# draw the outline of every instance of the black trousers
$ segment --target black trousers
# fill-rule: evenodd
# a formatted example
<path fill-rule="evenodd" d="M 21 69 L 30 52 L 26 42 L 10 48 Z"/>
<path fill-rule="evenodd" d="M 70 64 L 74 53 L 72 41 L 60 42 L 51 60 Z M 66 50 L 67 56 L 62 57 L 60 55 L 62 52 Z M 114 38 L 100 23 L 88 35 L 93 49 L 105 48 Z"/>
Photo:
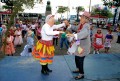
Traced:
<path fill-rule="evenodd" d="M 22 37 L 24 38 L 25 35 L 27 31 L 26 30 L 22 30 Z"/>
<path fill-rule="evenodd" d="M 117 43 L 120 43 L 120 36 L 118 36 L 117 41 Z"/>
<path fill-rule="evenodd" d="M 58 43 L 58 38 L 53 38 L 53 45 L 56 45 L 57 47 Z"/>
<path fill-rule="evenodd" d="M 84 63 L 83 65 L 85 56 L 83 57 L 75 56 L 75 60 L 76 66 L 79 70 L 80 75 L 81 74 L 84 74 L 84 69 L 83 67 Z"/>

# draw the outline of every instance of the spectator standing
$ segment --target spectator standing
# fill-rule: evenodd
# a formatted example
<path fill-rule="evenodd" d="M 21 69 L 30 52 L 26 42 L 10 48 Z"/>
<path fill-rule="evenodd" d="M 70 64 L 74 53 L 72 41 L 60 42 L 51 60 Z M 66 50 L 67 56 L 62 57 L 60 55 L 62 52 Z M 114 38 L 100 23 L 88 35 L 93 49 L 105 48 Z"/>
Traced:
<path fill-rule="evenodd" d="M 14 52 L 15 54 L 15 49 L 13 43 L 14 38 L 15 37 L 11 36 L 10 32 L 7 36 L 6 41 L 6 47 L 4 43 L 1 49 L 3 49 L 0 51 L 5 52 L 6 55 L 9 56 L 13 56 Z M 5 37 L 3 37 L 3 42 L 5 42 Z M 5 49 L 5 50 L 4 51 L 4 49 Z"/>
<path fill-rule="evenodd" d="M 15 36 L 14 45 L 17 46 L 21 47 L 21 46 L 23 42 L 22 36 L 22 32 L 18 26 L 15 32 Z"/>
<path fill-rule="evenodd" d="M 103 42 L 103 37 L 104 39 L 102 32 L 100 28 L 97 30 L 97 32 L 94 36 L 93 44 L 94 50 L 93 54 L 99 54 L 99 50 L 104 47 Z"/>
<path fill-rule="evenodd" d="M 31 28 L 35 35 L 36 35 L 36 26 L 34 22 L 32 22 Z"/>
<path fill-rule="evenodd" d="M 117 32 L 118 37 L 117 38 L 117 43 L 119 43 L 120 45 L 120 25 L 118 25 Z"/>
<path fill-rule="evenodd" d="M 105 37 L 105 44 L 104 42 L 105 53 L 109 53 L 108 52 L 111 47 L 111 43 L 114 37 L 113 38 L 112 30 L 108 30 L 108 32 Z"/>

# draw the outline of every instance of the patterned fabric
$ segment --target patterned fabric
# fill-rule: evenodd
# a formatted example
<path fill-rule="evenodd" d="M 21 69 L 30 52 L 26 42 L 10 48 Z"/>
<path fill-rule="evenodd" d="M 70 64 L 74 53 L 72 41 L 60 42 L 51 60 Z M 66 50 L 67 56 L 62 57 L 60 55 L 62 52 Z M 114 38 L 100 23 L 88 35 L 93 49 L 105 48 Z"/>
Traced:
<path fill-rule="evenodd" d="M 7 38 L 6 43 L 7 43 L 6 47 L 5 45 L 2 46 L 1 51 L 4 52 L 4 47 L 5 49 L 5 54 L 6 54 L 10 55 L 15 53 L 15 49 L 13 43 L 12 44 L 14 37 L 12 36 L 8 37 Z M 4 42 L 4 39 L 3 40 Z"/>
<path fill-rule="evenodd" d="M 111 47 L 111 42 L 113 38 L 113 35 L 111 34 L 107 34 L 105 38 L 104 48 L 105 47 Z"/>
<path fill-rule="evenodd" d="M 95 34 L 95 40 L 93 44 L 93 45 L 95 49 L 100 49 L 104 47 L 103 42 L 102 44 L 103 34 L 98 35 L 100 34 Z"/>
<path fill-rule="evenodd" d="M 33 48 L 34 42 L 34 39 L 31 37 L 27 37 L 27 45 L 25 45 L 24 49 L 21 53 L 20 55 L 23 56 L 32 56 L 31 52 L 29 50 L 30 48 L 32 52 Z"/>
<path fill-rule="evenodd" d="M 54 50 L 53 42 L 51 41 L 47 41 L 41 40 L 37 42 L 36 46 L 35 46 L 33 51 L 32 54 L 34 58 L 40 60 L 40 63 L 41 65 L 52 64 L 53 60 L 54 52 L 55 48 Z"/>
<path fill-rule="evenodd" d="M 16 29 L 15 34 L 14 46 L 15 45 L 20 45 L 24 42 L 23 41 L 21 34 L 22 34 L 21 31 L 17 31 Z"/>

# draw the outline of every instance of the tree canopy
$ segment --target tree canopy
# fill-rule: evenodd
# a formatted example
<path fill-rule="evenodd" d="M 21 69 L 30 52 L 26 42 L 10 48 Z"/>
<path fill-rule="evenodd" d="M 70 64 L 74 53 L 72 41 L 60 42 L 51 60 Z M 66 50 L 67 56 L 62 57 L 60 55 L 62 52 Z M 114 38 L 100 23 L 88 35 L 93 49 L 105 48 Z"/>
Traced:
<path fill-rule="evenodd" d="M 76 7 L 76 10 L 78 13 L 85 10 L 83 6 L 80 6 Z"/>
<path fill-rule="evenodd" d="M 91 12 L 92 15 L 94 15 L 98 14 L 102 16 L 105 16 L 109 18 L 113 17 L 113 15 L 108 9 L 104 9 L 94 8 Z"/>
<path fill-rule="evenodd" d="M 109 0 L 101 0 L 103 1 L 105 6 L 107 6 L 111 8 L 112 6 L 119 7 L 120 7 L 120 0 L 111 0 L 113 1 Z"/>
<path fill-rule="evenodd" d="M 60 6 L 59 5 L 57 12 L 61 14 L 67 12 L 65 11 L 69 11 L 69 8 L 68 7 Z"/>

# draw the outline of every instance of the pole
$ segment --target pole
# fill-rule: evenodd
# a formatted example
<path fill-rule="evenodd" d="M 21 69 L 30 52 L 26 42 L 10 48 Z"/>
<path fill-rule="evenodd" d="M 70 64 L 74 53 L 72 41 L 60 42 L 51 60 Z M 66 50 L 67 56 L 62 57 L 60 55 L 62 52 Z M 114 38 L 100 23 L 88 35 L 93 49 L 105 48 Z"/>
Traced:
<path fill-rule="evenodd" d="M 91 11 L 91 0 L 90 0 L 89 7 L 89 14 Z"/>
<path fill-rule="evenodd" d="M 115 12 L 113 20 L 113 27 L 116 22 L 116 17 L 118 9 L 118 6 L 115 10 Z"/>
<path fill-rule="evenodd" d="M 70 11 L 69 13 L 70 9 L 70 0 L 68 0 L 68 7 L 67 16 L 67 20 L 69 15 Z"/>

